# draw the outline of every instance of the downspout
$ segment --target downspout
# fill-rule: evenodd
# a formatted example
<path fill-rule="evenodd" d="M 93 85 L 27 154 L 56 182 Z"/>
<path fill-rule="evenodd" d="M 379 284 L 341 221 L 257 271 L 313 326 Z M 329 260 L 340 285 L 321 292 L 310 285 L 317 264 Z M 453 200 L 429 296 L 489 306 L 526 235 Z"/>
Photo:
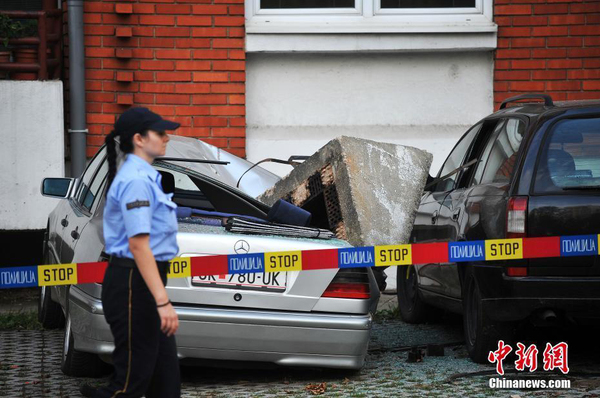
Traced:
<path fill-rule="evenodd" d="M 68 18 L 69 62 L 69 94 L 70 116 L 69 130 L 71 154 L 71 177 L 75 178 L 80 176 L 84 170 L 86 163 L 86 136 L 88 131 L 86 127 L 85 92 L 84 36 L 83 27 L 83 0 L 67 0 Z"/>

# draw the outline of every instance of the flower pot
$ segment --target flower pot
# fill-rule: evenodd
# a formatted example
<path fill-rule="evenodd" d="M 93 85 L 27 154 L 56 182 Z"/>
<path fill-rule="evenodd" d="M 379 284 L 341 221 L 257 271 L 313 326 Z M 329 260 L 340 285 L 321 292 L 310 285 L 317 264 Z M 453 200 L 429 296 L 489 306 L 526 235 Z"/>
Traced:
<path fill-rule="evenodd" d="M 10 61 L 11 52 L 7 50 L 3 49 L 1 50 L 0 51 L 0 64 L 3 63 L 9 63 Z M 0 70 L 0 79 L 4 79 L 8 76 L 8 72 Z"/>
<path fill-rule="evenodd" d="M 14 62 L 16 63 L 33 64 L 37 63 L 37 56 L 38 50 L 34 48 L 18 48 L 14 50 Z M 15 72 L 11 74 L 11 79 L 16 80 L 37 80 L 37 72 Z"/>

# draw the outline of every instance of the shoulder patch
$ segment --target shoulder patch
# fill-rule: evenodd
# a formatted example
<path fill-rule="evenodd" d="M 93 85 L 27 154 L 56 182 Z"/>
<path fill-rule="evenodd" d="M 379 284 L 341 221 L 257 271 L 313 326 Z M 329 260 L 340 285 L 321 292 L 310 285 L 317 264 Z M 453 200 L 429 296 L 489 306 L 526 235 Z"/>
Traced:
<path fill-rule="evenodd" d="M 131 202 L 126 204 L 127 210 L 130 210 L 135 208 L 144 207 L 148 207 L 150 206 L 150 202 L 146 200 L 137 200 L 133 202 Z"/>

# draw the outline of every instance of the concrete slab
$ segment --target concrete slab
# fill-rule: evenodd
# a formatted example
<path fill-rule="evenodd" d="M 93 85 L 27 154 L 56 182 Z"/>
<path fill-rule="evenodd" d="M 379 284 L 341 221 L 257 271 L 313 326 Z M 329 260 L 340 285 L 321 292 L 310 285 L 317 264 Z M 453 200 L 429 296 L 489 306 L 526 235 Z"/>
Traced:
<path fill-rule="evenodd" d="M 345 136 L 340 136 L 328 143 L 258 198 L 269 205 L 281 198 L 313 212 L 313 218 L 319 218 L 324 209 L 328 223 L 327 227 L 336 232 L 337 237 L 348 240 L 352 245 L 358 246 L 400 243 L 407 243 L 410 237 L 415 216 L 426 180 L 432 159 L 432 155 L 425 151 L 412 147 Z"/>

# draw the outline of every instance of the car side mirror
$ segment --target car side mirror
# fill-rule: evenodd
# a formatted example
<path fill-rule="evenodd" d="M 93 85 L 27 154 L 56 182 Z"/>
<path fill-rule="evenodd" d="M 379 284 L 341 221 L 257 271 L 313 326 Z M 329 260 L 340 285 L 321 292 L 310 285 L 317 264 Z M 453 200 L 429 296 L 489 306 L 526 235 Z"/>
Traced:
<path fill-rule="evenodd" d="M 42 182 L 41 188 L 41 192 L 43 196 L 55 198 L 66 198 L 69 194 L 72 187 L 74 183 L 75 179 L 71 178 L 44 178 Z"/>

